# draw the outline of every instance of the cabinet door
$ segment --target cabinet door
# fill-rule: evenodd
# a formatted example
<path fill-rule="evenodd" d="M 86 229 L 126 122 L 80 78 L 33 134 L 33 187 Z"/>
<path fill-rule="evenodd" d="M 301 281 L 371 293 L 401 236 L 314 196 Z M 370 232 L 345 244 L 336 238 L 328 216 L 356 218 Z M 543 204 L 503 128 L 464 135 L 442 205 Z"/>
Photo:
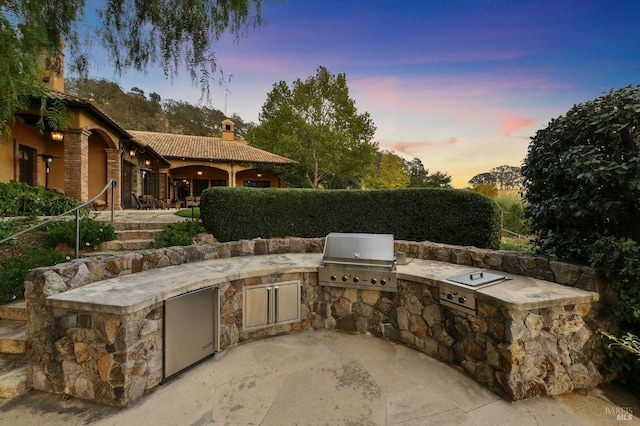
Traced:
<path fill-rule="evenodd" d="M 300 287 L 298 282 L 292 282 L 294 283 L 279 284 L 274 286 L 274 294 L 276 306 L 275 305 L 276 322 L 290 321 L 299 319 L 300 305 Z"/>
<path fill-rule="evenodd" d="M 271 288 L 262 286 L 258 287 L 245 287 L 244 320 L 245 318 L 244 327 L 256 327 L 266 325 L 270 323 L 271 309 L 271 304 L 270 300 Z"/>

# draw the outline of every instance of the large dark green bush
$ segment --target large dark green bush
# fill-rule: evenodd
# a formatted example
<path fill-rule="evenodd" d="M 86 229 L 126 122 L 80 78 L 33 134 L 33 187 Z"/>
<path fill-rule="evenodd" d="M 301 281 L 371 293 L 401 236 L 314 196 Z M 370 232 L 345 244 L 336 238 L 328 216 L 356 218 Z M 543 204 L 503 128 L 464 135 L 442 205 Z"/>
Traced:
<path fill-rule="evenodd" d="M 46 189 L 41 186 L 30 186 L 24 183 L 19 183 L 12 181 L 7 183 L 0 182 L 0 216 L 53 216 L 61 214 L 79 205 L 81 203 L 74 198 L 68 197 L 56 191 Z"/>
<path fill-rule="evenodd" d="M 113 226 L 107 223 L 95 221 L 89 218 L 81 218 L 79 230 L 80 238 L 80 248 L 89 247 L 93 247 L 103 242 L 114 240 L 116 237 Z M 47 225 L 49 240 L 51 244 L 66 243 L 74 248 L 76 239 L 76 223 L 74 219 L 69 221 L 55 222 Z"/>
<path fill-rule="evenodd" d="M 15 298 L 22 298 L 24 293 L 24 283 L 26 276 L 30 269 L 45 266 L 49 266 L 67 261 L 66 257 L 52 248 L 40 247 L 26 253 L 22 256 L 7 256 L 0 258 L 0 304 L 6 303 Z"/>
<path fill-rule="evenodd" d="M 527 211 L 533 233 L 539 235 L 536 244 L 539 251 L 563 258 L 589 263 L 603 272 L 615 283 L 620 303 L 611 313 L 621 321 L 621 328 L 637 332 L 640 328 L 640 87 L 629 86 L 609 93 L 591 101 L 574 106 L 567 114 L 551 121 L 547 128 L 537 132 L 531 143 L 522 170 L 525 177 L 525 195 L 529 205 Z M 636 371 L 636 377 L 640 377 L 640 371 Z"/>
<path fill-rule="evenodd" d="M 262 189 L 216 187 L 203 191 L 201 202 L 201 215 L 205 228 L 220 241 L 291 236 L 304 237 L 323 237 L 332 232 L 390 233 L 397 239 L 417 241 L 430 241 L 487 248 L 498 248 L 500 243 L 501 216 L 499 207 L 492 199 L 473 191 L 442 189 L 406 189 L 362 191 L 356 190 Z"/>

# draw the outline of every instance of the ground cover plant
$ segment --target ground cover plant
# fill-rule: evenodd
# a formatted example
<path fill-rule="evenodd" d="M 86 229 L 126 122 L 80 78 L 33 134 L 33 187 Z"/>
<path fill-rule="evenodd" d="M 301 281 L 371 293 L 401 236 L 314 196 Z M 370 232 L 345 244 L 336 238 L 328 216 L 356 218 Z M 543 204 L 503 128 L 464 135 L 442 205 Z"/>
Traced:
<path fill-rule="evenodd" d="M 538 237 L 535 243 L 538 251 L 566 259 L 588 263 L 601 271 L 614 283 L 618 298 L 617 306 L 611 308 L 611 317 L 620 322 L 622 334 L 631 333 L 636 336 L 640 327 L 640 214 L 640 98 L 640 86 L 630 87 L 614 90 L 594 100 L 575 106 L 564 115 L 552 120 L 546 128 L 538 131 L 532 139 L 523 168 L 525 197 L 529 204 L 526 213 L 531 221 L 531 229 Z M 612 367 L 619 372 L 620 379 L 630 390 L 640 393 L 640 361 L 624 352 L 615 351 Z"/>
<path fill-rule="evenodd" d="M 116 238 L 114 227 L 107 223 L 94 221 L 90 218 L 82 218 L 79 222 L 79 230 L 80 242 L 79 246 L 82 248 L 97 247 L 100 243 L 113 240 Z M 74 219 L 67 221 L 53 222 L 47 226 L 50 243 L 54 245 L 61 243 L 66 243 L 71 247 L 75 247 L 76 237 L 76 223 Z"/>
<path fill-rule="evenodd" d="M 14 181 L 6 183 L 0 182 L 0 216 L 4 217 L 27 216 L 56 216 L 74 208 L 80 204 L 78 200 L 64 195 L 56 191 L 46 189 L 41 186 L 31 186 L 24 183 L 18 183 Z"/>
<path fill-rule="evenodd" d="M 205 230 L 199 221 L 191 221 L 187 220 L 173 224 L 169 224 L 162 234 L 155 239 L 156 247 L 186 246 L 192 244 L 194 238 L 197 234 L 206 232 Z"/>
<path fill-rule="evenodd" d="M 24 282 L 28 273 L 32 268 L 55 265 L 55 264 L 65 262 L 67 259 L 65 255 L 52 248 L 44 247 L 39 247 L 35 249 L 27 251 L 19 256 L 6 256 L 0 257 L 0 304 L 6 303 L 14 299 L 22 298 L 24 294 Z"/>

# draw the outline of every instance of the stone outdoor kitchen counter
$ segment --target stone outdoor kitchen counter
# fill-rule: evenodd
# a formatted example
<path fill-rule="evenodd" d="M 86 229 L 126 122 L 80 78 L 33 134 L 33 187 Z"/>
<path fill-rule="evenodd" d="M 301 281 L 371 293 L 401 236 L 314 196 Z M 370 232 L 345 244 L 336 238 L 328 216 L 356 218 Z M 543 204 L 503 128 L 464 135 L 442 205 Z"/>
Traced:
<path fill-rule="evenodd" d="M 47 304 L 52 307 L 113 314 L 126 314 L 135 312 L 167 299 L 208 286 L 235 280 L 278 273 L 316 272 L 322 260 L 322 254 L 309 253 L 250 256 L 216 259 L 166 267 L 108 279 L 48 297 Z M 511 279 L 476 291 L 476 298 L 499 307 L 519 311 L 594 302 L 598 301 L 598 293 L 583 290 L 525 276 L 502 274 Z M 430 260 L 411 259 L 407 265 L 398 265 L 398 279 L 438 286 L 439 281 L 458 275 L 477 271 L 477 268 Z"/>
<path fill-rule="evenodd" d="M 217 286 L 219 352 L 243 342 L 294 332 L 325 329 L 366 334 L 404 344 L 446 363 L 460 367 L 491 390 L 512 401 L 591 388 L 611 379 L 606 374 L 606 354 L 598 329 L 615 330 L 603 313 L 614 298 L 610 283 L 600 278 L 593 268 L 565 263 L 543 257 L 426 242 L 395 241 L 394 250 L 407 253 L 408 264 L 399 264 L 397 292 L 384 291 L 383 285 L 365 289 L 324 286 L 318 281 L 318 269 L 322 261 L 324 239 L 288 238 L 244 241 L 149 250 L 115 256 L 81 259 L 55 266 L 32 270 L 25 283 L 29 320 L 26 327 L 29 345 L 28 360 L 34 389 L 72 396 L 116 406 L 127 406 L 164 381 L 165 300 L 210 286 Z M 260 294 L 269 285 L 286 285 L 288 294 L 296 286 L 298 318 L 255 326 L 245 318 L 248 291 Z M 473 291 L 472 309 L 443 306 L 441 284 L 449 278 L 482 270 L 506 276 L 509 280 Z"/>

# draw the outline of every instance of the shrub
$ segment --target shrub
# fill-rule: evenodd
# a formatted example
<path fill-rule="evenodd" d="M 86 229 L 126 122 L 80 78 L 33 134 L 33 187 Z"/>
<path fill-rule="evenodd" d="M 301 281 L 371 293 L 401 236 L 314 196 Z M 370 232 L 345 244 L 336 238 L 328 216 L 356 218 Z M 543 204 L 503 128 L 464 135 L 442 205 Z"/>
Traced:
<path fill-rule="evenodd" d="M 500 243 L 501 213 L 496 203 L 488 197 L 472 191 L 444 189 L 353 190 L 264 189 L 216 187 L 204 190 L 201 200 L 201 213 L 204 227 L 220 241 L 293 236 L 302 237 L 323 237 L 332 232 L 393 233 L 396 239 L 419 241 L 429 240 L 436 242 L 498 249 Z"/>
<path fill-rule="evenodd" d="M 16 220 L 10 219 L 0 218 L 0 240 L 7 238 L 16 233 L 20 231 L 20 226 Z M 15 244 L 15 238 L 2 244 Z"/>
<path fill-rule="evenodd" d="M 13 299 L 23 297 L 24 291 L 24 282 L 30 269 L 46 266 L 50 266 L 67 261 L 64 255 L 51 248 L 40 247 L 35 250 L 27 252 L 22 256 L 11 257 L 7 256 L 0 258 L 0 304 L 7 303 Z"/>
<path fill-rule="evenodd" d="M 478 185 L 473 187 L 473 190 L 493 198 L 497 196 L 498 194 L 498 189 L 496 185 L 494 184 L 481 184 L 483 185 Z"/>
<path fill-rule="evenodd" d="M 199 222 L 191 221 L 184 221 L 173 224 L 169 224 L 162 234 L 155 239 L 155 241 L 158 247 L 184 246 L 191 245 L 196 234 L 206 232 L 205 230 Z"/>
<path fill-rule="evenodd" d="M 0 182 L 0 216 L 38 216 L 42 215 L 53 216 L 61 214 L 79 205 L 81 203 L 74 198 L 68 197 L 56 191 L 46 189 L 41 186 L 30 186 L 24 183 L 19 183 L 12 181 L 7 183 Z"/>
<path fill-rule="evenodd" d="M 102 222 L 97 222 L 89 218 L 82 218 L 80 221 L 80 247 L 89 247 L 96 246 L 102 242 L 114 240 L 116 237 L 114 229 L 112 225 Z M 49 242 L 54 245 L 60 243 L 66 243 L 70 246 L 75 246 L 76 236 L 76 223 L 74 219 L 69 221 L 57 222 L 48 225 Z"/>
<path fill-rule="evenodd" d="M 540 251 L 567 259 L 586 262 L 603 272 L 613 282 L 618 293 L 618 306 L 612 309 L 612 315 L 621 321 L 621 329 L 634 331 L 640 328 L 640 181 L 640 87 L 629 86 L 609 93 L 589 102 L 575 106 L 565 115 L 551 121 L 547 128 L 538 131 L 532 140 L 523 168 L 525 195 L 529 205 L 525 213 L 531 220 L 532 231 L 539 236 L 535 244 Z M 631 375 L 640 376 L 640 364 L 636 363 L 635 371 Z"/>
<path fill-rule="evenodd" d="M 513 251 L 517 251 L 517 252 L 533 254 L 534 252 L 534 248 L 532 244 L 528 241 L 519 240 L 515 239 L 507 238 L 502 238 L 501 241 L 500 250 Z"/>
<path fill-rule="evenodd" d="M 493 199 L 495 200 L 502 210 L 503 218 L 503 229 L 522 235 L 529 235 L 529 230 L 528 222 L 525 218 L 525 210 L 526 204 L 519 193 L 512 191 L 503 191 Z"/>

